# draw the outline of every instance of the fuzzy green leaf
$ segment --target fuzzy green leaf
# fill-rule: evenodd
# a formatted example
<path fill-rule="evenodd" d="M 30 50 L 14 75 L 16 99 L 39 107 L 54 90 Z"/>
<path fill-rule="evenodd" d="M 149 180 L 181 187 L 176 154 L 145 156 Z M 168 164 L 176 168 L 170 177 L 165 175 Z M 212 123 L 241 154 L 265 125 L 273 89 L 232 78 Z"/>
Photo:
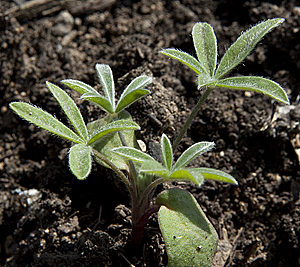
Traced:
<path fill-rule="evenodd" d="M 214 147 L 214 143 L 212 142 L 200 142 L 195 144 L 190 147 L 185 151 L 182 154 L 174 165 L 172 169 L 173 171 L 184 168 L 187 164 L 188 164 L 194 159 L 200 155 L 208 151 Z"/>
<path fill-rule="evenodd" d="M 109 65 L 103 64 L 96 64 L 96 67 L 97 73 L 105 95 L 111 105 L 111 110 L 115 111 L 115 89 L 112 71 Z"/>
<path fill-rule="evenodd" d="M 123 145 L 120 139 L 119 134 L 116 130 L 100 138 L 92 144 L 92 147 L 111 161 L 115 166 L 121 170 L 128 170 L 128 160 L 117 154 L 111 151 L 113 148 L 122 147 Z M 105 126 L 113 120 L 113 116 L 107 114 L 107 116 L 92 122 L 87 125 L 90 136 L 95 135 L 101 127 Z M 129 147 L 140 148 L 136 140 L 134 130 L 128 130 L 122 130 L 125 140 L 128 146 Z M 131 115 L 126 111 L 124 110 L 117 114 L 117 120 L 132 120 Z M 95 159 L 98 163 L 110 169 L 110 167 L 101 161 L 97 157 Z"/>
<path fill-rule="evenodd" d="M 225 182 L 230 183 L 237 185 L 238 185 L 238 183 L 235 179 L 235 178 L 228 174 L 222 171 L 214 169 L 208 168 L 194 168 L 193 167 L 192 172 L 197 172 L 201 173 L 204 178 L 204 179 L 208 179 Z"/>
<path fill-rule="evenodd" d="M 26 103 L 18 102 L 13 102 L 9 104 L 11 109 L 19 115 L 19 116 L 33 124 L 54 134 L 74 142 L 77 143 L 82 143 L 84 142 L 81 137 L 80 137 L 62 123 L 47 112 L 30 104 Z"/>
<path fill-rule="evenodd" d="M 221 60 L 217 70 L 216 69 L 215 78 L 219 79 L 243 61 L 246 57 L 260 40 L 270 31 L 274 28 L 283 23 L 284 19 L 282 18 L 276 18 L 274 19 L 270 19 L 260 23 L 255 26 L 251 28 L 240 36 L 230 47 L 225 54 Z"/>
<path fill-rule="evenodd" d="M 209 77 L 209 74 L 205 67 L 194 57 L 187 53 L 179 50 L 170 48 L 171 49 L 165 49 L 159 52 L 162 54 L 168 56 L 181 62 L 186 65 L 198 74 L 201 74 L 205 76 Z"/>
<path fill-rule="evenodd" d="M 161 205 L 158 214 L 159 224 L 166 246 L 168 257 L 168 267 L 189 267 L 194 266 L 211 267 L 213 259 L 217 246 L 218 236 L 213 226 L 209 221 L 193 196 L 193 195 L 186 191 L 178 188 L 174 188 L 161 192 L 156 200 L 156 204 Z"/>
<path fill-rule="evenodd" d="M 192 33 L 193 40 L 195 48 L 199 62 L 204 66 L 211 77 L 213 77 L 216 65 L 217 59 L 217 43 L 213 28 L 207 23 L 196 23 L 193 28 Z"/>
<path fill-rule="evenodd" d="M 60 82 L 72 89 L 82 94 L 88 93 L 97 95 L 98 93 L 94 88 L 89 85 L 77 80 L 67 79 L 63 80 Z"/>
<path fill-rule="evenodd" d="M 162 155 L 165 167 L 170 171 L 172 166 L 173 158 L 173 153 L 172 146 L 169 139 L 168 138 L 164 133 L 161 138 L 161 141 Z"/>
<path fill-rule="evenodd" d="M 152 82 L 152 77 L 144 76 L 139 76 L 132 81 L 123 92 L 117 104 L 115 112 L 117 113 L 126 108 L 139 99 L 150 92 L 149 90 L 143 88 Z"/>
<path fill-rule="evenodd" d="M 161 177 L 166 178 L 168 178 L 169 171 L 163 165 L 158 162 L 154 160 L 147 160 L 149 161 L 144 161 L 141 166 L 139 170 L 139 172 L 144 173 L 150 174 Z"/>
<path fill-rule="evenodd" d="M 81 96 L 82 99 L 88 100 L 94 103 L 99 107 L 106 112 L 110 114 L 114 113 L 114 109 L 113 111 L 111 104 L 108 99 L 104 97 L 99 94 L 87 93 L 86 93 Z"/>
<path fill-rule="evenodd" d="M 49 89 L 58 102 L 62 108 L 64 112 L 76 130 L 77 132 L 84 141 L 87 141 L 88 137 L 88 134 L 87 129 L 81 114 L 78 108 L 70 96 L 64 91 L 57 86 L 49 82 L 46 82 L 46 84 Z"/>
<path fill-rule="evenodd" d="M 77 178 L 81 180 L 84 179 L 90 174 L 92 162 L 91 161 L 91 156 L 92 148 L 83 144 L 77 144 L 73 146 L 72 146 L 69 152 L 69 165 L 72 172 Z"/>
<path fill-rule="evenodd" d="M 89 145 L 96 141 L 103 136 L 115 131 L 122 130 L 127 130 L 129 129 L 134 130 L 138 130 L 140 129 L 139 125 L 132 121 L 128 120 L 117 120 L 105 125 L 102 127 L 89 138 L 88 143 Z"/>
<path fill-rule="evenodd" d="M 185 180 L 193 182 L 198 186 L 199 186 L 203 183 L 204 179 L 203 175 L 199 172 L 195 172 L 191 171 L 194 169 L 181 169 L 177 170 L 168 175 L 169 179 L 176 180 Z"/>
<path fill-rule="evenodd" d="M 145 161 L 156 161 L 151 156 L 143 152 L 138 149 L 131 147 L 119 147 L 112 149 L 112 153 L 113 152 L 129 160 L 131 160 L 136 162 L 141 163 Z"/>
<path fill-rule="evenodd" d="M 265 78 L 252 76 L 243 76 L 241 77 L 234 77 L 223 79 L 217 82 L 216 86 L 219 87 L 225 87 L 231 89 L 237 89 L 242 90 L 253 91 L 265 94 L 277 100 L 286 104 L 289 104 L 289 100 L 285 91 L 279 84 L 275 82 Z"/>

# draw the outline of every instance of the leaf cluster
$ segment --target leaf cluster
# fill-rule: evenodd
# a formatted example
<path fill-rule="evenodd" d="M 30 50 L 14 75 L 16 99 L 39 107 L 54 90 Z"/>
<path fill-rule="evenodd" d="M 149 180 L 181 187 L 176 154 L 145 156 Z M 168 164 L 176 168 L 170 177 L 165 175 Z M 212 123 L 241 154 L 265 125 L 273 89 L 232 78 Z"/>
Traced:
<path fill-rule="evenodd" d="M 213 28 L 207 23 L 196 23 L 193 28 L 192 33 L 193 41 L 197 56 L 197 59 L 186 52 L 171 48 L 162 50 L 160 53 L 170 57 L 179 61 L 191 68 L 198 76 L 198 88 L 206 87 L 215 88 L 225 88 L 241 90 L 253 91 L 265 94 L 277 100 L 286 104 L 289 104 L 289 100 L 284 89 L 277 83 L 266 78 L 253 76 L 247 76 L 222 78 L 227 74 L 245 59 L 258 42 L 271 30 L 281 24 L 285 20 L 282 18 L 276 18 L 267 20 L 258 24 L 242 34 L 230 47 L 221 59 L 219 65 L 217 65 L 217 40 Z"/>

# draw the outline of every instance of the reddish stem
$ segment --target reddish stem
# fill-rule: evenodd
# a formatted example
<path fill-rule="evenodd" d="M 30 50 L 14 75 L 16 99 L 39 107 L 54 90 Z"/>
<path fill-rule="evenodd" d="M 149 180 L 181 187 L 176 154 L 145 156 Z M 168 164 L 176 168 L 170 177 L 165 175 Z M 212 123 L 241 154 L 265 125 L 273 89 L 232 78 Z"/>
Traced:
<path fill-rule="evenodd" d="M 148 208 L 136 222 L 133 217 L 132 224 L 132 234 L 130 244 L 132 248 L 138 248 L 140 245 L 142 240 L 144 229 L 147 223 L 148 219 L 153 213 L 158 212 L 160 205 L 153 205 L 149 207 Z"/>

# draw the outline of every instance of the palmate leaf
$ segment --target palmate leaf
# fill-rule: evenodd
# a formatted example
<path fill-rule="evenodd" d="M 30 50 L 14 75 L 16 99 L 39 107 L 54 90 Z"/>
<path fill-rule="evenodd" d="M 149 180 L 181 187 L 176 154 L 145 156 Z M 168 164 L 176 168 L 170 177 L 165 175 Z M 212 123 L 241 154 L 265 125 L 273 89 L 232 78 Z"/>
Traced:
<path fill-rule="evenodd" d="M 253 91 L 265 94 L 273 98 L 286 104 L 289 104 L 289 100 L 285 91 L 279 84 L 275 82 L 265 78 L 252 76 L 243 76 L 241 77 L 234 77 L 223 79 L 217 82 L 216 85 L 218 87 L 225 87 L 231 89 L 238 89 L 242 90 Z"/>
<path fill-rule="evenodd" d="M 170 171 L 172 166 L 173 160 L 173 153 L 172 146 L 169 139 L 168 138 L 164 133 L 161 138 L 161 146 L 162 156 L 164 163 L 165 167 Z"/>
<path fill-rule="evenodd" d="M 274 28 L 283 23 L 284 19 L 282 18 L 277 18 L 273 19 L 270 19 L 260 23 L 257 25 L 251 28 L 240 36 L 230 47 L 222 58 L 218 67 L 215 74 L 215 79 L 219 79 L 243 61 L 246 57 L 260 40 L 270 31 Z"/>
<path fill-rule="evenodd" d="M 65 92 L 57 86 L 49 82 L 46 82 L 46 85 L 58 102 L 66 115 L 76 130 L 77 132 L 84 141 L 87 141 L 88 138 L 88 134 L 87 129 L 81 114 L 78 108 L 70 96 Z"/>
<path fill-rule="evenodd" d="M 173 171 L 184 168 L 187 164 L 188 164 L 194 159 L 207 151 L 208 151 L 214 147 L 214 142 L 200 142 L 195 144 L 190 147 L 185 151 L 182 154 L 178 159 L 174 165 L 172 169 L 172 171 Z"/>
<path fill-rule="evenodd" d="M 132 81 L 123 92 L 117 104 L 115 112 L 117 113 L 121 111 L 129 106 L 136 101 L 150 92 L 149 90 L 143 88 L 152 82 L 152 77 L 144 76 L 139 76 Z"/>
<path fill-rule="evenodd" d="M 207 23 L 196 23 L 193 28 L 192 33 L 192 34 L 194 45 L 197 55 L 199 62 L 204 66 L 211 77 L 213 77 L 216 66 L 217 60 L 217 43 L 216 36 L 215 36 L 213 28 Z"/>
<path fill-rule="evenodd" d="M 9 104 L 11 109 L 19 115 L 19 116 L 33 124 L 54 134 L 76 143 L 84 143 L 84 141 L 81 137 L 76 134 L 62 123 L 47 112 L 30 104 L 21 102 L 13 102 Z"/>
<path fill-rule="evenodd" d="M 92 147 L 82 144 L 77 144 L 73 146 L 72 146 L 69 152 L 69 165 L 72 172 L 77 178 L 81 180 L 84 179 L 90 174 L 91 168 L 92 163 L 91 158 Z"/>
<path fill-rule="evenodd" d="M 109 102 L 111 106 L 111 110 L 115 111 L 115 89 L 113 76 L 111 68 L 110 69 L 109 65 L 103 64 L 96 64 L 95 68 L 96 68 L 97 73 L 101 84 L 105 95 Z"/>
<path fill-rule="evenodd" d="M 89 145 L 96 141 L 103 136 L 115 131 L 122 130 L 138 130 L 140 129 L 139 125 L 134 122 L 130 120 L 118 120 L 107 124 L 97 130 L 89 139 L 87 144 L 89 144 Z"/>
<path fill-rule="evenodd" d="M 193 195 L 186 191 L 178 188 L 171 188 L 159 194 L 156 200 L 156 204 L 161 206 L 158 213 L 159 224 L 166 246 L 168 257 L 168 266 L 171 267 L 196 266 L 207 267 L 211 267 L 213 259 L 217 246 L 218 236 L 212 224 L 211 224 L 199 205 Z"/>

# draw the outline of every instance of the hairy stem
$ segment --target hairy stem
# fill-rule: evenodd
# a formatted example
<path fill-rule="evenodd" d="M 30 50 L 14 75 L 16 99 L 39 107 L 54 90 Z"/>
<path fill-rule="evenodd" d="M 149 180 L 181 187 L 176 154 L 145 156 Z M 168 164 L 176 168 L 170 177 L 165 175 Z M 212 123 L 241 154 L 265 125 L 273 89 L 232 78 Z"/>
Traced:
<path fill-rule="evenodd" d="M 196 116 L 201 106 L 210 93 L 214 88 L 212 88 L 208 87 L 205 92 L 204 92 L 196 105 L 185 123 L 183 127 L 179 133 L 173 144 L 173 151 L 175 151 L 183 136 L 187 130 L 195 116 Z"/>
<path fill-rule="evenodd" d="M 149 185 L 146 188 L 143 192 L 141 197 L 140 200 L 139 205 L 141 205 L 143 200 L 143 199 L 147 198 L 148 200 L 150 193 L 151 195 L 152 190 L 158 185 L 163 183 L 164 181 L 165 183 L 165 179 L 161 178 L 158 178 Z"/>
<path fill-rule="evenodd" d="M 144 229 L 147 223 L 148 219 L 153 213 L 158 212 L 160 205 L 153 205 L 149 207 L 148 207 L 142 215 L 137 221 L 133 222 L 132 229 L 132 234 L 130 243 L 132 247 L 133 248 L 137 248 L 139 247 L 142 240 Z"/>

